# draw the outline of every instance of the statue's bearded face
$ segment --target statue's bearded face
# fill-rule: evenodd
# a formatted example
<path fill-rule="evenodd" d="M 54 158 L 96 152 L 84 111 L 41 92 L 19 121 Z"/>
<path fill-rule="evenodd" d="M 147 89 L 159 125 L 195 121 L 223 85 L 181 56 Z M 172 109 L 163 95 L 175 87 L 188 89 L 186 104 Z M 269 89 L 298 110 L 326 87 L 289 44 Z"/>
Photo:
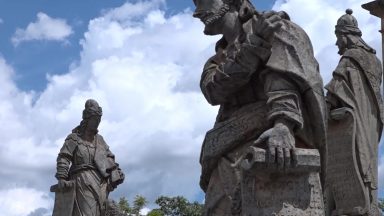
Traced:
<path fill-rule="evenodd" d="M 229 10 L 230 6 L 227 4 L 222 0 L 194 0 L 195 6 L 196 4 L 196 9 L 193 15 L 194 17 L 198 18 L 204 23 L 205 27 L 204 33 L 210 35 L 222 34 L 221 27 L 222 29 L 222 20 L 225 15 Z"/>
<path fill-rule="evenodd" d="M 336 33 L 337 41 L 336 40 L 336 45 L 339 49 L 339 52 L 337 52 L 341 55 L 343 55 L 347 48 L 347 39 L 345 35 L 338 33 Z"/>

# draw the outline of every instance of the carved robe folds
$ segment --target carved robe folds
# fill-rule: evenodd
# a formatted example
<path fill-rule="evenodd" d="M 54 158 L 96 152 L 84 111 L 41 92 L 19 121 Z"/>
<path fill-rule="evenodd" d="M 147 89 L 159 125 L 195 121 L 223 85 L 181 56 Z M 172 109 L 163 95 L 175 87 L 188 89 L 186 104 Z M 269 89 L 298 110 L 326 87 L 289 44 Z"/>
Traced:
<path fill-rule="evenodd" d="M 346 51 L 341 59 L 339 64 L 333 74 L 333 78 L 326 87 L 328 91 L 326 98 L 330 108 L 329 132 L 328 141 L 327 194 L 327 204 L 329 209 L 337 215 L 349 214 L 362 215 L 379 215 L 378 211 L 377 200 L 378 172 L 377 168 L 378 160 L 378 146 L 382 131 L 383 123 L 382 99 L 380 92 L 380 87 L 382 74 L 381 65 L 379 61 L 374 54 L 360 48 L 354 48 Z"/>
<path fill-rule="evenodd" d="M 221 106 L 213 129 L 207 132 L 203 145 L 201 155 L 202 174 L 200 184 L 202 188 L 206 193 L 205 215 L 214 216 L 245 215 L 323 215 L 322 191 L 319 174 L 323 158 L 319 157 L 325 152 L 325 105 L 323 93 L 323 84 L 318 69 L 318 64 L 314 57 L 311 44 L 307 35 L 299 26 L 285 19 L 282 28 L 276 32 L 272 45 L 270 56 L 256 71 L 250 70 L 232 57 L 237 51 L 238 44 L 227 44 L 221 40 L 217 43 L 217 53 L 205 65 L 201 81 L 201 89 L 209 103 Z M 295 132 L 296 147 L 302 149 L 301 153 L 312 158 L 308 164 L 306 160 L 302 161 L 304 165 L 312 168 L 302 170 L 300 166 L 291 170 L 295 174 L 291 175 L 283 170 L 278 170 L 277 166 L 269 167 L 259 167 L 260 163 L 266 164 L 264 159 L 253 161 L 251 166 L 242 165 L 252 161 L 248 156 L 251 147 L 260 134 L 272 127 L 275 120 L 281 118 L 286 119 L 295 124 Z M 251 33 L 249 28 L 255 17 L 243 25 L 245 33 Z M 252 155 L 265 155 L 265 150 L 258 148 Z M 240 64 L 235 67 L 222 67 L 229 62 Z M 247 54 L 246 58 L 257 58 Z M 296 198 L 297 193 L 303 195 Z"/>

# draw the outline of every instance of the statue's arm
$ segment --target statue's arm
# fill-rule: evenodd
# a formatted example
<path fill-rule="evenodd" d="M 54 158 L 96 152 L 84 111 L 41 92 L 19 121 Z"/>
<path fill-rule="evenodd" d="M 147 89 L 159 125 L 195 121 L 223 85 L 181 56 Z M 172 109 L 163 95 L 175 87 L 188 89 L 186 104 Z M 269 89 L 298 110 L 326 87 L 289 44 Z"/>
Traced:
<path fill-rule="evenodd" d="M 339 109 L 337 108 L 347 107 L 347 105 L 340 99 L 338 95 L 339 89 L 342 86 L 347 86 L 351 91 L 354 87 L 352 81 L 350 77 L 350 74 L 359 74 L 360 72 L 359 66 L 348 58 L 342 58 L 337 67 L 333 73 L 333 75 L 332 80 L 324 87 L 328 90 L 326 96 L 326 101 L 328 110 Z"/>
<path fill-rule="evenodd" d="M 265 84 L 264 89 L 267 96 L 268 97 L 267 104 L 269 110 L 268 113 L 268 120 L 276 124 L 283 121 L 285 122 L 289 122 L 290 129 L 301 129 L 303 126 L 303 120 L 301 108 L 302 101 L 301 99 L 301 95 L 299 92 L 299 87 L 288 77 L 284 76 L 284 74 L 270 71 L 265 75 Z"/>
<path fill-rule="evenodd" d="M 246 84 L 249 83 L 251 77 L 256 72 L 260 65 L 265 64 L 271 53 L 269 44 L 258 36 L 254 35 L 250 35 L 240 47 L 240 48 L 233 57 L 224 56 L 220 50 L 216 55 L 209 59 L 205 65 L 201 79 L 200 86 L 203 93 L 208 102 L 213 105 L 223 104 L 229 102 L 232 95 Z"/>
<path fill-rule="evenodd" d="M 67 180 L 69 176 L 69 171 L 73 157 L 74 152 L 77 144 L 73 136 L 69 135 L 66 139 L 59 153 L 57 158 L 56 173 L 55 177 L 59 180 Z"/>
<path fill-rule="evenodd" d="M 119 165 L 115 160 L 115 156 L 112 152 L 102 136 L 98 135 L 99 138 L 104 147 L 105 151 L 106 159 L 105 163 L 107 163 L 105 167 L 108 169 L 105 171 L 109 173 L 108 184 L 108 191 L 112 191 L 120 184 L 124 182 L 125 176 Z"/>

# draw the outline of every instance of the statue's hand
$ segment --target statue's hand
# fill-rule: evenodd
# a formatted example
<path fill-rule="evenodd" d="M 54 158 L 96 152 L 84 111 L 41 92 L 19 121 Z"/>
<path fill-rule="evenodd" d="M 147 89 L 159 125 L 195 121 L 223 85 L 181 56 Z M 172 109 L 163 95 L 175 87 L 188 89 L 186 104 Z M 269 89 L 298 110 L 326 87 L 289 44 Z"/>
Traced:
<path fill-rule="evenodd" d="M 282 19 L 278 12 L 272 11 L 268 11 L 263 13 L 258 17 L 256 22 L 254 22 L 253 29 L 255 34 L 261 37 L 266 40 L 266 41 L 271 42 L 273 38 L 275 32 L 280 29 L 282 25 L 281 21 Z"/>
<path fill-rule="evenodd" d="M 72 187 L 74 186 L 74 182 L 65 180 L 63 179 L 59 179 L 58 182 L 58 188 L 61 190 Z"/>
<path fill-rule="evenodd" d="M 295 160 L 294 155 L 295 141 L 292 130 L 286 124 L 278 123 L 273 126 L 275 127 L 269 129 L 260 135 L 258 139 L 254 143 L 255 146 L 261 145 L 262 143 L 266 142 L 267 158 L 267 164 L 270 165 L 277 163 L 278 168 L 290 167 Z M 293 157 L 293 160 L 290 158 Z"/>

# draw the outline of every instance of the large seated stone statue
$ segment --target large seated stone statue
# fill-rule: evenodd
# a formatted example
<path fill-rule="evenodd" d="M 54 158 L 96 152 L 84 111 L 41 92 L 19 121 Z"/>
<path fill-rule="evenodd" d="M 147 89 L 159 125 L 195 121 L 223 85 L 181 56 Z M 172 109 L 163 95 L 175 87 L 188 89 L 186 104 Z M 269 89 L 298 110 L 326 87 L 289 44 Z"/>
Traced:
<path fill-rule="evenodd" d="M 379 215 L 377 200 L 378 174 L 378 146 L 383 126 L 383 105 L 380 90 L 380 85 L 382 81 L 382 66 L 375 54 L 375 50 L 365 43 L 361 37 L 362 33 L 358 27 L 357 21 L 352 15 L 352 10 L 347 10 L 347 13 L 338 20 L 335 31 L 337 38 L 337 44 L 341 58 L 339 63 L 333 74 L 333 78 L 326 87 L 327 91 L 326 100 L 330 111 L 329 116 L 328 150 L 327 155 L 326 200 L 328 215 L 365 215 L 374 216 Z"/>
<path fill-rule="evenodd" d="M 241 215 L 263 216 L 270 215 L 324 215 L 320 174 L 322 157 L 325 150 L 325 115 L 326 111 L 323 90 L 323 85 L 310 40 L 306 34 L 299 26 L 292 22 L 286 13 L 270 11 L 259 14 L 248 0 L 194 0 L 196 8 L 193 16 L 200 19 L 205 25 L 204 33 L 208 35 L 224 35 L 216 44 L 216 54 L 206 61 L 201 78 L 200 87 L 207 101 L 213 105 L 221 105 L 213 129 L 207 132 L 202 148 L 200 161 L 202 168 L 200 186 L 206 193 L 204 215 L 214 216 Z"/>
<path fill-rule="evenodd" d="M 58 180 L 58 184 L 51 187 L 51 191 L 56 193 L 53 216 L 94 216 L 117 215 L 116 210 L 112 209 L 107 209 L 108 206 L 112 206 L 108 200 L 108 194 L 124 181 L 124 175 L 115 160 L 115 158 L 102 136 L 98 134 L 98 129 L 102 114 L 102 109 L 95 100 L 90 99 L 86 101 L 81 123 L 67 137 L 57 157 L 57 172 L 55 176 Z"/>

